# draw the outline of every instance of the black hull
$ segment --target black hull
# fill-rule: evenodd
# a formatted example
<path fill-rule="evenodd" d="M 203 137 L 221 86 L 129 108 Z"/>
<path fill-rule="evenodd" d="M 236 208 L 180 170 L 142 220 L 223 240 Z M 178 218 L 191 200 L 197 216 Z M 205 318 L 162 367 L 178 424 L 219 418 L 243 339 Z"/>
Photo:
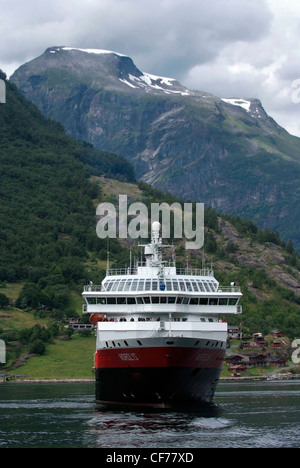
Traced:
<path fill-rule="evenodd" d="M 103 404 L 129 406 L 166 408 L 179 407 L 187 405 L 211 405 L 221 371 L 221 369 L 205 368 L 185 368 L 181 367 L 157 368 L 140 368 L 114 368 L 96 369 L 96 402 Z"/>

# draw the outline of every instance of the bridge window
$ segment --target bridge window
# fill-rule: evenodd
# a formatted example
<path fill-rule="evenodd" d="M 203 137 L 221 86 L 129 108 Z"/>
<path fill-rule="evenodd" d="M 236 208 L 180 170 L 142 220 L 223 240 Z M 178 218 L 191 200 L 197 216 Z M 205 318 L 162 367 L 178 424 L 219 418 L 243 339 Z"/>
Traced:
<path fill-rule="evenodd" d="M 112 298 L 111 297 L 107 298 L 107 304 L 110 305 L 115 305 L 116 303 L 116 298 Z"/>
<path fill-rule="evenodd" d="M 200 298 L 200 305 L 208 305 L 208 298 Z"/>
<path fill-rule="evenodd" d="M 191 298 L 190 301 L 190 305 L 198 305 L 199 301 L 199 299 L 197 298 Z"/>
<path fill-rule="evenodd" d="M 219 301 L 219 305 L 227 305 L 228 303 L 228 298 L 220 298 Z"/>
<path fill-rule="evenodd" d="M 126 304 L 126 298 L 124 297 L 118 297 L 117 300 L 117 304 Z"/>
<path fill-rule="evenodd" d="M 134 297 L 128 297 L 127 300 L 127 304 L 135 304 L 136 302 Z"/>
<path fill-rule="evenodd" d="M 209 303 L 209 305 L 218 305 L 218 299 L 216 298 L 210 298 Z"/>
<path fill-rule="evenodd" d="M 229 301 L 229 305 L 233 306 L 237 304 L 237 298 L 230 298 Z"/>
<path fill-rule="evenodd" d="M 168 300 L 169 305 L 170 303 L 174 304 L 176 300 L 176 297 L 169 297 Z"/>

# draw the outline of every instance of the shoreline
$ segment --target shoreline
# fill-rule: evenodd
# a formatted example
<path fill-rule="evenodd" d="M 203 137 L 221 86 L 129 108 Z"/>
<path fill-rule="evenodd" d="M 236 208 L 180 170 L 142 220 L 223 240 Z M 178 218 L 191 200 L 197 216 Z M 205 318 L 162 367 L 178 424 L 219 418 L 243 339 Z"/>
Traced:
<path fill-rule="evenodd" d="M 40 379 L 31 379 L 17 378 L 13 378 L 8 380 L 0 380 L 0 386 L 2 382 L 3 383 L 34 384 L 43 384 L 47 383 L 51 384 L 60 383 L 93 383 L 96 381 L 93 379 Z M 289 375 L 285 376 L 281 375 L 282 376 L 270 376 L 236 377 L 221 377 L 218 382 L 234 382 L 257 381 L 273 381 L 296 380 L 300 380 L 300 375 Z"/>

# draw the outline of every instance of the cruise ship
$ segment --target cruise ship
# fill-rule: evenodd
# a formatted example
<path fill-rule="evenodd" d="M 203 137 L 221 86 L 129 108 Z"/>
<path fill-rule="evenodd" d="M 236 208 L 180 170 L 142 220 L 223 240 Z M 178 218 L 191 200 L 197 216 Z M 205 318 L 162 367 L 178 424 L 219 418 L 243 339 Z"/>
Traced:
<path fill-rule="evenodd" d="M 242 295 L 239 287 L 232 283 L 228 286 L 220 286 L 211 268 L 205 268 L 198 270 L 189 268 L 181 269 L 176 268 L 175 260 L 163 261 L 163 248 L 172 247 L 164 245 L 160 236 L 160 223 L 154 222 L 152 226 L 152 235 L 151 242 L 143 247 L 143 260 L 125 269 L 107 269 L 107 274 L 100 286 L 89 284 L 84 287 L 84 313 L 90 314 L 90 321 L 95 325 L 96 335 L 95 367 L 96 402 L 101 404 L 143 407 L 169 408 L 187 405 L 208 405 L 212 402 L 221 371 L 227 343 L 227 314 L 240 314 L 242 310 L 239 304 Z"/>

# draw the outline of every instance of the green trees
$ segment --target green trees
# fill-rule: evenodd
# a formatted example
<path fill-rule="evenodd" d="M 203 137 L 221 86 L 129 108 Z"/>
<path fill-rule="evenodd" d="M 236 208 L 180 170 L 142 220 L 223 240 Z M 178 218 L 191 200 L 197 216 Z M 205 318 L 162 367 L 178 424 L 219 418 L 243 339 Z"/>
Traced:
<path fill-rule="evenodd" d="M 17 307 L 35 309 L 43 306 L 63 310 L 67 305 L 71 290 L 80 287 L 87 279 L 84 264 L 88 257 L 88 250 L 100 250 L 100 242 L 95 233 L 95 209 L 92 200 L 100 196 L 99 185 L 89 180 L 91 174 L 97 175 L 108 174 L 120 179 L 134 181 L 134 173 L 131 165 L 119 156 L 97 150 L 89 144 L 76 141 L 66 135 L 61 125 L 43 117 L 37 108 L 23 97 L 11 83 L 7 82 L 7 103 L 0 108 L 0 281 L 9 282 L 25 281 L 25 285 L 16 303 Z M 0 306 L 6 306 L 5 298 L 0 297 Z"/>

